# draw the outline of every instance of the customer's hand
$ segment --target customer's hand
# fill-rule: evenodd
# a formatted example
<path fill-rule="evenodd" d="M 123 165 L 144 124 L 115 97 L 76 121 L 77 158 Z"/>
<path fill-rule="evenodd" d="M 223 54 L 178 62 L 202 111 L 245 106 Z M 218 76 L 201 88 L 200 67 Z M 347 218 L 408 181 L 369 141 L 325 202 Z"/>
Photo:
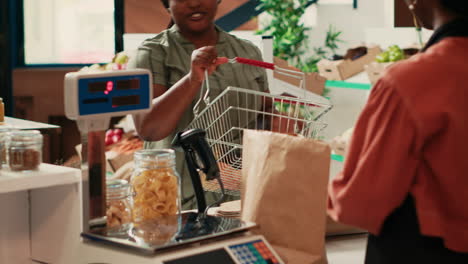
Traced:
<path fill-rule="evenodd" d="M 191 69 L 189 74 L 192 81 L 199 82 L 203 82 L 205 78 L 204 72 L 207 70 L 209 75 L 216 70 L 217 66 L 228 62 L 227 58 L 223 57 L 218 58 L 217 52 L 215 46 L 206 46 L 195 50 L 192 52 L 191 61 Z"/>

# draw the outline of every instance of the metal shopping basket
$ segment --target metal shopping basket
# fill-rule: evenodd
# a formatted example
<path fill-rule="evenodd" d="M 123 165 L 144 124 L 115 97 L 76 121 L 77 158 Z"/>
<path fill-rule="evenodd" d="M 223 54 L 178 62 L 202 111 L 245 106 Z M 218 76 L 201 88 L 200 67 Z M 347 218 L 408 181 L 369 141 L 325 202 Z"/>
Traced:
<path fill-rule="evenodd" d="M 321 131 L 327 126 L 318 120 L 333 107 L 329 104 L 318 103 L 289 96 L 277 95 L 235 87 L 229 87 L 211 102 L 208 100 L 209 86 L 206 77 L 204 102 L 207 106 L 198 114 L 198 108 L 202 100 L 198 101 L 194 109 L 195 118 L 186 129 L 200 128 L 206 130 L 206 138 L 214 153 L 221 171 L 221 179 L 224 184 L 226 194 L 239 196 L 240 191 L 242 162 L 242 138 L 244 129 L 263 130 L 299 135 L 311 138 L 318 138 Z M 221 192 L 219 185 L 216 181 L 203 181 L 204 191 Z M 281 71 L 285 70 L 273 66 L 274 71 Z M 299 72 L 287 73 L 291 70 L 287 70 L 286 74 L 294 74 Z"/>

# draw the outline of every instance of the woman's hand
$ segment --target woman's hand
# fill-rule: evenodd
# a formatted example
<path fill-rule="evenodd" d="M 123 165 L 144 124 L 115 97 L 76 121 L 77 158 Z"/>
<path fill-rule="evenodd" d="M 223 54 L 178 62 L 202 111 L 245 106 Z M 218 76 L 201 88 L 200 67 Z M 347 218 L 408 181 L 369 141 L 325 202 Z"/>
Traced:
<path fill-rule="evenodd" d="M 203 82 L 205 78 L 204 72 L 207 70 L 209 75 L 216 70 L 217 66 L 228 62 L 228 58 L 222 57 L 218 58 L 217 52 L 215 46 L 206 46 L 195 50 L 192 52 L 191 61 L 191 69 L 189 75 L 191 81 L 199 82 Z"/>

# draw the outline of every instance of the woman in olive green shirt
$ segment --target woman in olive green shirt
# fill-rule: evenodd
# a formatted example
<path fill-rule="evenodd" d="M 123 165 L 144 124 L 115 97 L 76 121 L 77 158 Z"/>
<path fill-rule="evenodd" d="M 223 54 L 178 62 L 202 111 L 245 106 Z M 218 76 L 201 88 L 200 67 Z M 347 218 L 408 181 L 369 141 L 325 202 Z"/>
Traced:
<path fill-rule="evenodd" d="M 185 129 L 193 119 L 193 106 L 199 98 L 205 70 L 209 72 L 210 96 L 212 100 L 229 86 L 240 87 L 264 92 L 268 92 L 266 74 L 263 69 L 246 65 L 226 63 L 226 58 L 243 57 L 262 61 L 260 50 L 250 42 L 240 39 L 223 31 L 214 24 L 214 20 L 219 2 L 215 0 L 161 0 L 170 13 L 173 22 L 173 26 L 150 39 L 144 41 L 133 58 L 129 61 L 129 68 L 145 68 L 151 70 L 153 77 L 154 97 L 152 109 L 148 114 L 135 117 L 135 126 L 141 138 L 145 140 L 145 148 L 170 148 L 173 137 L 176 133 Z M 194 193 L 182 153 L 177 153 L 176 166 L 182 178 L 182 194 L 185 208 L 192 208 L 195 203 L 192 198 Z M 216 196 L 207 195 L 208 204 L 216 200 Z M 235 199 L 240 197 L 229 197 L 230 200 Z"/>

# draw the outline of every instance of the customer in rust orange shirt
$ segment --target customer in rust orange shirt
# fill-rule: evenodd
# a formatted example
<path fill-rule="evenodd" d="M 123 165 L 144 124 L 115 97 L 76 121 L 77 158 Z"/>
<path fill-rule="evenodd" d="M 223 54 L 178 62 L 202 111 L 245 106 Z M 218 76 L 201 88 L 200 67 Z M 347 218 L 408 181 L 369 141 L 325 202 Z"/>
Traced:
<path fill-rule="evenodd" d="M 468 0 L 408 0 L 407 3 L 418 21 L 425 27 L 436 31 L 421 53 L 390 68 L 373 88 L 369 100 L 356 125 L 343 170 L 329 186 L 328 214 L 335 220 L 370 230 L 365 263 L 468 263 Z"/>

